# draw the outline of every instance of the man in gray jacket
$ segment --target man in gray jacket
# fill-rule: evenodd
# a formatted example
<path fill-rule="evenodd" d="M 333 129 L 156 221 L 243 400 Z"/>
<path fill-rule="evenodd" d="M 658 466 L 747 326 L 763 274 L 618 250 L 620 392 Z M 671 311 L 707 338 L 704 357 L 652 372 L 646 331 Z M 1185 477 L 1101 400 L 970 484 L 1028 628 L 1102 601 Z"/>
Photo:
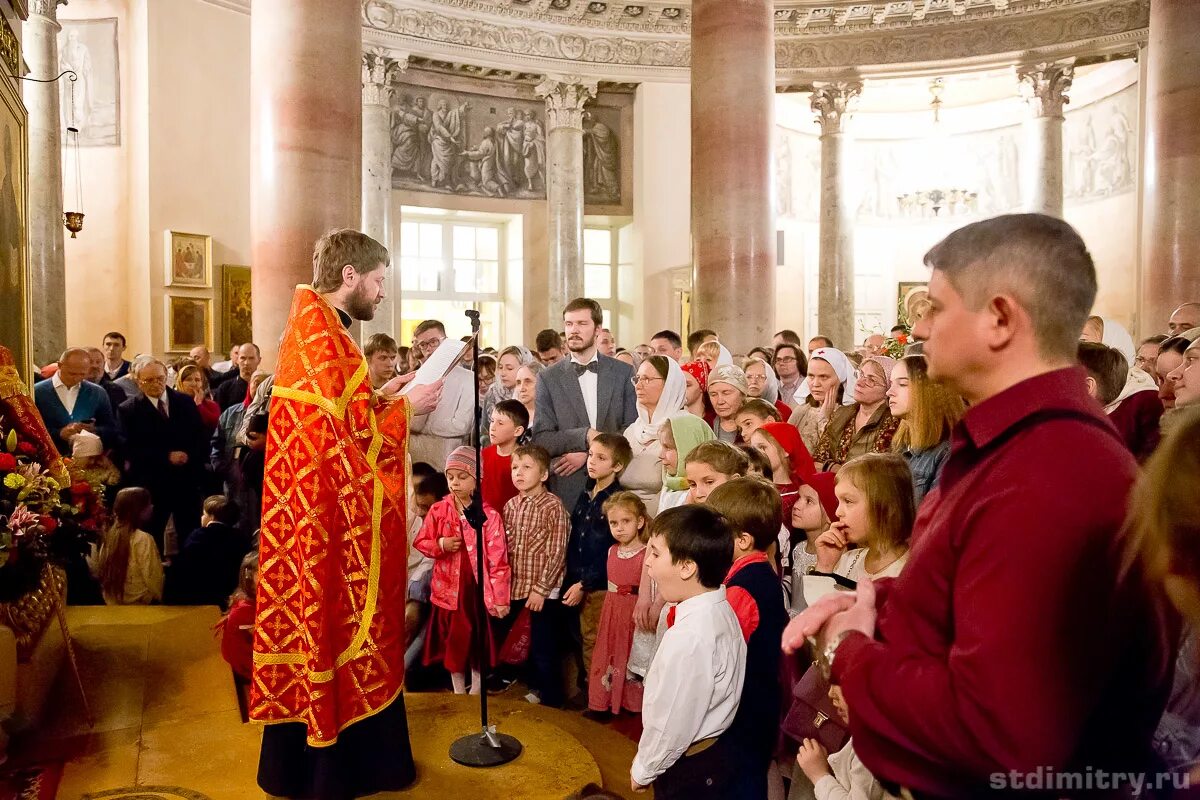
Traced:
<path fill-rule="evenodd" d="M 589 442 L 600 433 L 622 433 L 637 417 L 632 368 L 623 362 L 598 354 L 595 341 L 603 323 L 602 310 L 597 301 L 578 297 L 567 305 L 563 313 L 568 357 L 542 372 L 538 377 L 533 435 L 535 443 L 547 449 L 553 459 L 550 488 L 562 501 L 569 513 L 588 482 L 585 467 Z"/>

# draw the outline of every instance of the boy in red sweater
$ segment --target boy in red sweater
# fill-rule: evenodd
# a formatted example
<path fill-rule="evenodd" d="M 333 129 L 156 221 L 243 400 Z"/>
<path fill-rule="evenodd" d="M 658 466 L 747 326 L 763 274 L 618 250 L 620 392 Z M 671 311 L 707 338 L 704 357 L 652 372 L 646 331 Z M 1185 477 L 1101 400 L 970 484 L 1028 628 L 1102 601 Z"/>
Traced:
<path fill-rule="evenodd" d="M 508 501 L 519 494 L 512 481 L 511 468 L 512 456 L 529 425 L 529 415 L 523 404 L 516 400 L 505 400 L 496 404 L 493 410 L 489 431 L 490 445 L 482 450 L 482 468 L 483 472 L 481 492 L 485 503 L 498 511 L 502 511 Z"/>

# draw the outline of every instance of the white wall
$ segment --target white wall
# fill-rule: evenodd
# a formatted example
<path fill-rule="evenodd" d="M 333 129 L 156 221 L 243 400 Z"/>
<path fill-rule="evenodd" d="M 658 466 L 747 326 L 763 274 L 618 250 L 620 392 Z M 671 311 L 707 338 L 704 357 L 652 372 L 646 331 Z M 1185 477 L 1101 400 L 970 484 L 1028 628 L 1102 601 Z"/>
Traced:
<path fill-rule="evenodd" d="M 679 309 L 674 307 L 670 270 L 682 267 L 691 268 L 690 201 L 690 86 L 686 84 L 664 84 L 646 83 L 638 87 L 634 109 L 634 219 L 631 239 L 635 263 L 640 265 L 644 284 L 640 337 L 622 337 L 635 344 L 665 327 L 679 327 Z"/>

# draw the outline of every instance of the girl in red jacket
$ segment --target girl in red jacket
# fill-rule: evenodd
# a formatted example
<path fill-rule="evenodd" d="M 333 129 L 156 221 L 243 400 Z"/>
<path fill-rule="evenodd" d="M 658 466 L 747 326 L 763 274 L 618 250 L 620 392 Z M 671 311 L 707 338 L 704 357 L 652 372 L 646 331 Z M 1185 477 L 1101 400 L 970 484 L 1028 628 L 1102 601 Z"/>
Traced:
<path fill-rule="evenodd" d="M 477 479 L 474 450 L 464 446 L 455 449 L 447 459 L 445 474 L 451 493 L 432 506 L 413 545 L 415 549 L 434 560 L 431 587 L 431 601 L 434 608 L 424 652 L 425 665 L 440 661 L 451 674 L 454 693 L 466 694 L 466 671 L 470 666 L 472 678 L 471 694 L 481 691 L 480 666 L 471 650 L 476 625 L 489 626 L 478 617 L 475 595 L 478 550 L 475 529 L 465 520 L 464 511 L 471 501 Z M 485 522 L 483 531 L 484 573 L 484 598 L 488 613 L 499 619 L 509 612 L 511 576 L 502 519 L 496 510 L 485 504 Z M 495 664 L 495 647 L 488 636 L 489 664 Z"/>

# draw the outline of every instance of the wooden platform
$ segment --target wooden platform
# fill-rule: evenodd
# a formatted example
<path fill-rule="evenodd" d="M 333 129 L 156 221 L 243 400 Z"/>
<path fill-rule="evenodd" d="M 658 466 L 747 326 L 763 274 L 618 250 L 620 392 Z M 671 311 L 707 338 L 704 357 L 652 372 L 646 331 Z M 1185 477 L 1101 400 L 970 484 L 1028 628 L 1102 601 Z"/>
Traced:
<path fill-rule="evenodd" d="M 264 797 L 255 782 L 261 728 L 241 722 L 234 685 L 211 630 L 219 615 L 215 607 L 72 607 L 67 614 L 96 724 L 88 728 L 70 672 L 60 675 L 46 717 L 36 733 L 14 747 L 13 763 L 66 762 L 58 794 L 60 800 L 104 800 L 126 797 L 201 800 L 237 800 Z M 478 698 L 436 693 L 408 693 L 406 703 L 419 779 L 409 790 L 374 797 L 488 797 L 556 800 L 567 797 L 589 782 L 602 783 L 608 790 L 629 798 L 628 769 L 636 748 L 633 742 L 610 728 L 586 720 L 576 713 L 547 709 L 504 697 L 492 698 L 493 721 L 525 744 L 525 753 L 511 764 L 486 771 L 457 766 L 446 756 L 450 740 L 478 729 Z"/>

